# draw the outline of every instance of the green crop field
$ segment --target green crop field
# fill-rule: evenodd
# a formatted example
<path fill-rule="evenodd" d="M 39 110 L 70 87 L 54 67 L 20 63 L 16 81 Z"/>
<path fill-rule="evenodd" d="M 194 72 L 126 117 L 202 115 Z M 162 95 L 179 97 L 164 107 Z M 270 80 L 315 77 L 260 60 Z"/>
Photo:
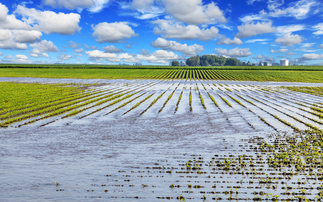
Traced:
<path fill-rule="evenodd" d="M 156 74 L 163 72 L 165 70 L 153 70 L 147 69 L 149 70 L 141 69 L 43 69 L 39 68 L 35 69 L 31 68 L 8 68 L 4 69 L 0 69 L 0 77 L 26 77 L 49 78 L 68 78 L 91 79 L 142 79 L 149 78 Z"/>
<path fill-rule="evenodd" d="M 302 69 L 296 70 L 290 70 L 286 69 L 282 70 L 265 69 L 261 70 L 251 70 L 221 69 L 205 69 L 201 68 L 193 69 L 177 69 L 173 70 L 160 68 L 158 69 L 102 69 L 88 69 L 44 68 L 0 68 L 0 77 L 27 77 L 50 78 L 68 78 L 91 79 L 190 79 L 225 80 L 256 81 L 266 81 L 289 82 L 300 82 L 323 83 L 323 73 L 318 66 L 316 71 L 306 71 Z"/>

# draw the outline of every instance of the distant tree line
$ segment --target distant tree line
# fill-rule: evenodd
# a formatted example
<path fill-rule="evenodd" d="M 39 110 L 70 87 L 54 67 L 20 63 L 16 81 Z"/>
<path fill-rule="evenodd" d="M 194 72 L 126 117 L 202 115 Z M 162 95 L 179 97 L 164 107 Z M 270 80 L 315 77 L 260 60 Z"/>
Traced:
<path fill-rule="evenodd" d="M 186 65 L 191 66 L 253 66 L 256 64 L 251 64 L 249 61 L 246 63 L 239 60 L 235 58 L 228 58 L 221 56 L 209 55 L 205 55 L 201 56 L 197 55 L 189 58 L 186 60 Z M 178 66 L 178 61 L 174 60 L 173 62 L 172 60 L 172 66 Z"/>

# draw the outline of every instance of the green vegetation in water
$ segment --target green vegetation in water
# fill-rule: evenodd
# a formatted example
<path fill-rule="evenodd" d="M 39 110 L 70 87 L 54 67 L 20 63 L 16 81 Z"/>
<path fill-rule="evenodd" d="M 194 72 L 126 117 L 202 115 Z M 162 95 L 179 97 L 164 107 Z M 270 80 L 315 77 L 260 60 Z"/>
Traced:
<path fill-rule="evenodd" d="M 84 92 L 83 86 L 76 84 L 32 84 L 22 83 L 4 82 L 0 82 L 0 108 L 1 112 L 6 112 L 22 108 L 30 107 L 39 104 L 43 104 L 47 102 L 49 103 L 54 102 L 61 99 L 66 99 L 66 97 L 81 94 Z"/>
<path fill-rule="evenodd" d="M 223 97 L 219 95 L 219 96 L 228 106 L 232 107 L 232 105 Z"/>
<path fill-rule="evenodd" d="M 216 182 L 220 184 L 209 185 L 210 180 L 205 182 L 207 186 L 190 184 L 186 187 L 190 190 L 193 189 L 204 188 L 209 191 L 201 193 L 207 193 L 212 194 L 212 200 L 224 201 L 231 200 L 243 201 L 247 200 L 260 201 L 320 201 L 323 197 L 323 176 L 322 172 L 323 160 L 323 155 L 322 151 L 323 145 L 323 133 L 311 131 L 300 131 L 297 133 L 291 134 L 279 133 L 266 138 L 260 137 L 250 138 L 246 144 L 244 154 L 216 155 L 210 160 L 204 160 L 203 156 L 199 155 L 192 155 L 195 159 L 179 164 L 180 168 L 175 172 L 182 177 L 189 176 L 193 173 L 204 178 L 224 178 Z M 181 194 L 181 198 L 188 197 L 188 194 Z M 203 195 L 202 199 L 206 199 L 210 195 Z M 237 179 L 229 182 L 225 179 Z M 217 189 L 220 185 L 223 189 Z M 172 184 L 171 188 L 177 187 Z M 215 198 L 213 194 L 218 194 Z M 210 191 L 212 188 L 216 191 Z M 177 185 L 178 189 L 181 186 Z"/>
<path fill-rule="evenodd" d="M 192 96 L 191 89 L 190 87 L 189 101 L 190 110 L 192 113 Z"/>
<path fill-rule="evenodd" d="M 282 87 L 283 89 L 287 89 L 293 91 L 301 92 L 315 95 L 319 96 L 323 96 L 323 87 Z"/>

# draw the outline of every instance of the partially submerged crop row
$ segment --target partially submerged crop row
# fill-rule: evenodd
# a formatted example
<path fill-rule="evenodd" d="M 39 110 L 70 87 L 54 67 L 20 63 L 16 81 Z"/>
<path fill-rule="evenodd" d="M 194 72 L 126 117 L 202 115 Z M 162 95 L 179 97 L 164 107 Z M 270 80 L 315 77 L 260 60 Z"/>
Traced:
<path fill-rule="evenodd" d="M 50 106 L 45 104 L 43 105 L 37 106 L 31 111 L 25 111 L 24 113 L 18 112 L 19 114 L 15 115 L 16 117 L 6 120 L 0 124 L 1 127 L 6 127 L 10 124 L 26 120 L 35 117 L 42 116 L 36 119 L 31 120 L 21 125 L 25 125 L 31 123 L 51 117 L 63 114 L 67 112 L 74 111 L 64 116 L 64 118 L 72 116 L 77 114 L 89 108 L 103 104 L 112 100 L 120 97 L 125 94 L 118 94 L 123 92 L 119 86 L 119 88 L 111 89 L 105 91 L 99 90 L 95 90 L 92 92 L 86 94 L 82 94 L 78 96 L 73 96 L 70 98 L 61 99 L 59 102 L 52 102 Z M 92 104 L 92 103 L 96 103 L 94 105 L 81 109 L 77 109 L 84 106 Z M 146 84 L 145 86 L 151 84 Z"/>
<path fill-rule="evenodd" d="M 141 104 L 153 96 L 155 93 L 153 93 L 149 95 L 145 98 L 139 102 L 137 103 L 131 108 L 122 115 L 124 115 L 128 113 L 139 106 Z"/>
<path fill-rule="evenodd" d="M 260 99 L 258 98 L 259 99 L 251 98 L 254 99 L 259 102 L 274 109 L 279 112 L 282 113 L 287 116 L 301 123 L 302 123 L 308 127 L 312 129 L 317 131 L 321 131 L 321 129 L 317 128 L 319 127 L 313 126 L 313 125 L 302 120 L 296 117 L 281 110 L 276 107 L 274 107 L 266 103 L 265 102 L 265 101 L 258 100 Z M 267 102 L 269 102 L 268 99 Z"/>
<path fill-rule="evenodd" d="M 228 106 L 232 107 L 232 106 L 225 98 L 220 95 L 219 96 Z"/>
<path fill-rule="evenodd" d="M 172 97 L 180 84 L 181 83 L 179 83 L 172 92 L 167 98 L 162 107 L 158 112 L 158 113 L 162 112 L 162 111 L 166 105 Z"/>
<path fill-rule="evenodd" d="M 166 93 L 169 89 L 171 86 L 169 88 L 164 91 L 164 92 L 151 102 L 151 103 L 145 110 L 140 113 L 140 117 L 142 115 L 151 107 Z"/>
<path fill-rule="evenodd" d="M 192 99 L 191 86 L 190 88 L 189 101 L 190 110 L 192 113 Z"/>
<path fill-rule="evenodd" d="M 182 90 L 179 96 L 178 100 L 176 104 L 176 107 L 174 113 L 176 113 L 178 109 L 178 107 L 182 98 L 183 92 L 183 90 Z"/>
<path fill-rule="evenodd" d="M 201 94 L 197 84 L 196 83 L 198 93 L 199 95 L 200 100 L 201 104 L 205 110 L 207 109 L 204 102 L 203 96 Z"/>
<path fill-rule="evenodd" d="M 278 102 L 284 103 L 284 104 L 289 106 L 290 107 L 302 110 L 303 111 L 308 113 L 309 114 L 316 115 L 316 113 L 313 113 L 309 111 L 302 108 L 297 108 L 289 103 L 287 102 L 290 102 L 294 104 L 296 104 L 307 107 L 308 106 L 301 104 L 303 103 L 296 103 L 289 101 L 288 100 L 284 102 L 285 101 L 278 100 L 272 97 L 266 96 L 267 97 L 271 99 L 269 100 L 274 100 Z M 323 124 L 323 122 L 307 116 L 303 113 L 299 113 L 295 110 L 291 110 L 287 108 L 284 109 L 287 110 L 291 112 L 292 113 L 296 113 L 296 114 L 312 121 L 320 124 Z M 271 103 L 277 106 L 280 106 L 272 102 Z"/>
<path fill-rule="evenodd" d="M 259 109 L 261 109 L 269 114 L 279 121 L 283 123 L 288 126 L 289 126 L 295 130 L 296 131 L 300 131 L 300 129 L 299 129 L 295 126 L 284 120 L 280 118 L 276 115 L 268 111 L 261 108 Z M 265 105 L 268 105 L 263 102 L 259 100 L 248 95 L 247 96 L 256 101 Z"/>
<path fill-rule="evenodd" d="M 137 99 L 146 94 L 148 92 L 146 92 L 142 94 L 137 96 L 137 97 L 134 98 L 122 104 L 116 108 L 105 114 L 106 115 L 108 115 L 113 112 L 123 107 Z M 83 118 L 85 117 L 80 117 Z"/>

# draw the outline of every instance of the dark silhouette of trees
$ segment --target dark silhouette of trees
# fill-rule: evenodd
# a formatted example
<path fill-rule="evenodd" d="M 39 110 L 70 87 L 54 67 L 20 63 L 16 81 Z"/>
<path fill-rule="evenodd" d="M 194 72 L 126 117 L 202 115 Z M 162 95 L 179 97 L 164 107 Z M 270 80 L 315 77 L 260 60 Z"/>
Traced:
<path fill-rule="evenodd" d="M 173 60 L 171 64 L 173 65 L 171 66 L 179 66 L 179 61 L 175 60 Z"/>
<path fill-rule="evenodd" d="M 205 55 L 201 56 L 195 56 L 191 57 L 186 60 L 186 64 L 189 66 L 236 66 L 243 65 L 243 63 L 239 60 L 235 58 L 227 58 L 222 56 L 208 55 Z M 251 65 L 251 64 L 248 60 L 248 64 L 244 63 L 244 65 Z"/>

